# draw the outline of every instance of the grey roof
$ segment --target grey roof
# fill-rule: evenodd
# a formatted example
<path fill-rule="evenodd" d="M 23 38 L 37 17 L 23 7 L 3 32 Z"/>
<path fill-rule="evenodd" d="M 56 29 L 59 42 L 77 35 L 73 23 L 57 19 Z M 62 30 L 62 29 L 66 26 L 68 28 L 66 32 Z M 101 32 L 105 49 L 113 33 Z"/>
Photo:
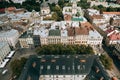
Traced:
<path fill-rule="evenodd" d="M 53 29 L 49 31 L 49 36 L 61 36 L 61 31 L 58 29 L 55 30 Z"/>
<path fill-rule="evenodd" d="M 33 37 L 33 34 L 31 33 L 24 32 L 20 37 L 20 38 L 24 38 Z"/>
<path fill-rule="evenodd" d="M 91 66 L 93 65 L 93 61 L 95 57 L 94 55 L 75 55 L 77 56 L 71 55 L 55 55 L 57 56 L 53 55 L 43 55 L 39 56 L 31 56 L 28 60 L 22 73 L 19 79 L 20 80 L 28 80 L 26 79 L 30 76 L 32 79 L 33 80 L 38 80 L 40 75 L 57 75 L 55 74 L 60 75 L 69 75 L 81 74 L 85 75 L 84 74 L 86 75 L 89 74 L 91 70 Z M 36 66 L 34 67 L 33 68 L 33 63 L 36 63 Z"/>
<path fill-rule="evenodd" d="M 0 31 L 0 37 L 9 37 L 14 36 L 14 34 L 18 33 L 18 31 L 14 29 L 10 29 L 12 30 L 2 31 Z"/>
<path fill-rule="evenodd" d="M 6 45 L 7 45 L 7 42 L 0 42 L 0 49 Z"/>

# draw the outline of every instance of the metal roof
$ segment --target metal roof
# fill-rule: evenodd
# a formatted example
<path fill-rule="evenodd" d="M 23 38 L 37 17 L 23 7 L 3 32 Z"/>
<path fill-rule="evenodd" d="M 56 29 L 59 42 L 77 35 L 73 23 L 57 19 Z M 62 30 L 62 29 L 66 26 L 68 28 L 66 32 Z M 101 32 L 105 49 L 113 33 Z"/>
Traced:
<path fill-rule="evenodd" d="M 53 29 L 49 31 L 49 36 L 61 36 L 61 33 L 59 29 L 53 30 L 55 29 Z"/>
<path fill-rule="evenodd" d="M 30 56 L 30 57 L 27 62 L 19 79 L 20 80 L 26 80 L 30 77 L 33 80 L 39 80 L 39 76 L 42 75 L 74 75 L 81 74 L 86 75 L 90 73 L 91 67 L 93 65 L 93 61 L 95 57 L 94 55 L 45 55 L 37 56 L 34 55 Z"/>

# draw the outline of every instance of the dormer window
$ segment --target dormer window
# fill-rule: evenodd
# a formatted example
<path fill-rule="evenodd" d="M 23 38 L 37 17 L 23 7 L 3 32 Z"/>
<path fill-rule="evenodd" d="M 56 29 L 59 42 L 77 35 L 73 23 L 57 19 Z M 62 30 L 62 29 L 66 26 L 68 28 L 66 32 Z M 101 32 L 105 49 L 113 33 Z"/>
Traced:
<path fill-rule="evenodd" d="M 65 66 L 62 66 L 62 69 L 65 69 Z"/>
<path fill-rule="evenodd" d="M 56 69 L 59 70 L 59 66 L 56 66 Z"/>
<path fill-rule="evenodd" d="M 48 71 L 50 69 L 50 65 L 48 65 L 47 67 Z"/>

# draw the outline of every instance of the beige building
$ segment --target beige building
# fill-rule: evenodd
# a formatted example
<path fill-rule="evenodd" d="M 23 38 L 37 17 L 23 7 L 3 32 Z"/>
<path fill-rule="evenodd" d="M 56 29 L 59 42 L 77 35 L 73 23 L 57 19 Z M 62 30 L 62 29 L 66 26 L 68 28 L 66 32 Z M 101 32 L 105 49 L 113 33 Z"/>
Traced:
<path fill-rule="evenodd" d="M 89 22 L 82 23 L 78 22 L 68 21 L 70 22 L 65 21 L 57 22 L 50 22 L 44 21 L 40 23 L 43 25 L 42 23 L 46 24 L 47 25 L 48 22 L 51 26 L 48 27 L 48 26 L 42 26 L 35 28 L 34 29 L 33 35 L 39 35 L 40 37 L 40 41 L 41 45 L 54 44 L 60 44 L 58 43 L 64 44 L 68 44 L 70 45 L 75 44 L 82 45 L 80 44 L 95 46 L 99 46 L 101 47 L 102 42 L 103 38 L 94 28 Z"/>
<path fill-rule="evenodd" d="M 120 16 L 114 16 L 111 22 L 112 25 L 114 26 L 118 26 L 119 28 L 120 24 Z"/>
<path fill-rule="evenodd" d="M 91 15 L 90 18 L 90 22 L 94 24 L 98 24 L 96 25 L 100 24 L 108 22 L 107 21 L 103 15 L 99 15 L 93 14 L 95 15 Z"/>

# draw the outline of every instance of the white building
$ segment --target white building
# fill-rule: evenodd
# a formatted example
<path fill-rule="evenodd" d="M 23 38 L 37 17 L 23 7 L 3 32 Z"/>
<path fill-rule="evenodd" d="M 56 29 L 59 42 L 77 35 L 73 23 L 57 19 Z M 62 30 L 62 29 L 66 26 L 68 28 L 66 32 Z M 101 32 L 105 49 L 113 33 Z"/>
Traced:
<path fill-rule="evenodd" d="M 12 1 L 15 3 L 20 3 L 21 4 L 25 1 L 27 0 L 10 0 Z M 8 1 L 9 1 L 9 0 L 5 0 Z"/>
<path fill-rule="evenodd" d="M 7 42 L 0 42 L 0 66 L 4 61 L 5 57 L 8 55 L 11 50 Z"/>
<path fill-rule="evenodd" d="M 74 21 L 63 21 L 59 22 L 49 21 L 41 21 L 39 25 L 36 24 L 34 27 L 34 30 L 33 35 L 39 35 L 40 37 L 40 39 L 41 45 L 54 44 L 60 44 L 58 43 L 65 44 L 76 44 L 80 45 L 82 44 L 94 46 L 99 46 L 101 47 L 103 37 L 97 32 L 89 22 L 82 23 Z M 40 25 L 42 26 L 39 26 Z"/>
<path fill-rule="evenodd" d="M 0 34 L 0 41 L 4 41 L 2 42 L 6 41 L 10 46 L 12 46 L 14 49 L 18 41 L 19 35 L 18 31 L 13 29 L 6 31 L 1 31 Z"/>
<path fill-rule="evenodd" d="M 40 8 L 41 12 L 40 11 L 41 15 L 49 15 L 50 13 L 50 8 L 47 2 L 45 2 L 45 0 L 42 2 L 44 3 L 42 3 Z"/>
<path fill-rule="evenodd" d="M 100 13 L 98 10 L 92 9 L 88 9 L 85 11 L 85 15 L 86 17 L 91 23 L 99 25 L 98 24 L 108 23 L 109 21 L 108 17 L 107 19 L 106 17 L 108 16 L 104 16 L 101 14 Z"/>
<path fill-rule="evenodd" d="M 75 0 L 72 4 L 72 6 L 68 7 L 68 6 L 63 8 L 63 15 L 67 14 L 76 16 L 80 17 L 78 16 L 83 16 L 84 14 L 81 8 L 82 7 L 78 7 L 76 2 Z"/>
<path fill-rule="evenodd" d="M 95 30 L 91 31 L 93 30 L 89 31 L 89 37 L 88 41 L 89 39 L 88 44 L 89 44 L 93 46 L 94 48 L 96 46 L 101 47 L 102 45 L 101 46 L 103 38 L 100 34 L 101 33 L 99 33 Z"/>

